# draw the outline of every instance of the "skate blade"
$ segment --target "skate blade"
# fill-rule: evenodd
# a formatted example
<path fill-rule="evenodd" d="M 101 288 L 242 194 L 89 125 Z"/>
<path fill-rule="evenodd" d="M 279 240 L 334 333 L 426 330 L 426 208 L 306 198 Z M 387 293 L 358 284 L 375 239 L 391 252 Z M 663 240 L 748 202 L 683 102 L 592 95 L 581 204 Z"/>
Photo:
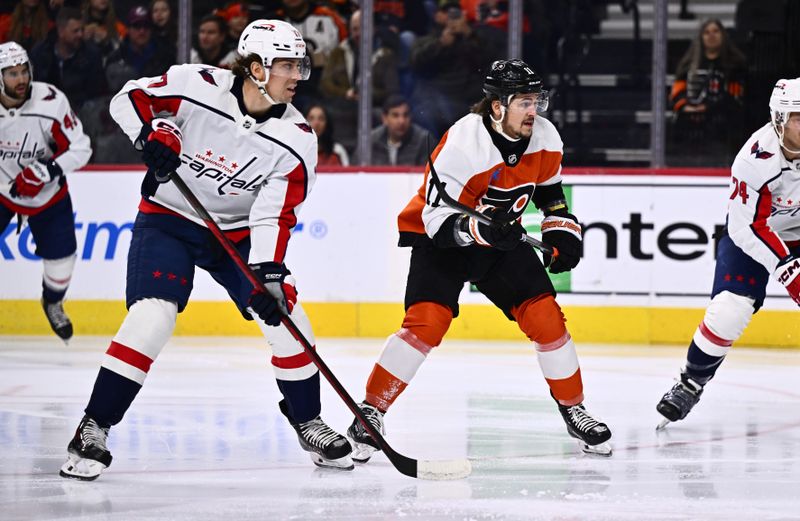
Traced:
<path fill-rule="evenodd" d="M 670 423 L 673 423 L 668 419 L 664 418 L 656 427 L 656 432 L 660 432 L 664 430 Z"/>
<path fill-rule="evenodd" d="M 354 465 L 353 460 L 349 455 L 336 459 L 326 459 L 316 453 L 310 453 L 310 457 L 313 463 L 319 467 L 340 470 L 354 470 Z"/>
<path fill-rule="evenodd" d="M 590 455 L 596 456 L 609 457 L 612 455 L 613 451 L 611 446 L 608 442 L 604 442 L 596 445 L 589 445 L 584 442 L 580 441 L 578 443 L 583 453 Z"/>
<path fill-rule="evenodd" d="M 353 461 L 360 464 L 363 464 L 368 462 L 373 454 L 377 449 L 368 444 L 364 443 L 357 442 L 353 439 L 349 439 L 353 448 L 351 455 Z"/>
<path fill-rule="evenodd" d="M 68 454 L 68 460 L 62 466 L 59 473 L 61 477 L 81 480 L 86 481 L 92 481 L 98 478 L 102 472 L 107 466 L 95 460 L 82 458 L 73 454 Z"/>

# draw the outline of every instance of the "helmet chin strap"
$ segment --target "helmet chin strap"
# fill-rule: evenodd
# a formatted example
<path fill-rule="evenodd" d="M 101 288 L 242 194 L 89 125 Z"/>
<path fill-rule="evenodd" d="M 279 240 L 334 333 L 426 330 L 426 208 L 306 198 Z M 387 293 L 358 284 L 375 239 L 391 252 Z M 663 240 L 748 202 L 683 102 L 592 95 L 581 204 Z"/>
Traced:
<path fill-rule="evenodd" d="M 495 131 L 506 139 L 510 141 L 515 142 L 520 140 L 520 138 L 514 138 L 505 133 L 503 128 L 502 123 L 505 118 L 507 110 L 506 108 L 508 104 L 510 104 L 513 94 L 511 97 L 510 95 L 505 105 L 501 100 L 500 111 L 500 118 L 496 120 L 491 112 L 489 115 L 492 125 L 492 127 Z"/>
<path fill-rule="evenodd" d="M 276 105 L 279 103 L 271 97 L 267 91 L 266 87 L 268 82 L 269 76 L 269 67 L 265 64 L 263 64 L 264 69 L 265 73 L 265 79 L 262 81 L 257 80 L 248 67 L 247 73 L 249 77 L 256 85 L 259 91 L 266 100 L 272 105 Z"/>

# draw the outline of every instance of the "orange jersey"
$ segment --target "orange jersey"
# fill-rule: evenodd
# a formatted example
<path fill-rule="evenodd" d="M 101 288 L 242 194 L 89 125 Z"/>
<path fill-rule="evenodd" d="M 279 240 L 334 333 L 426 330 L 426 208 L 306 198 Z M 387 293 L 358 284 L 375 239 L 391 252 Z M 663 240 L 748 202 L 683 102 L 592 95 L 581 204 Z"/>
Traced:
<path fill-rule="evenodd" d="M 554 125 L 542 116 L 536 117 L 531 137 L 520 158 L 513 154 L 505 158 L 494 142 L 481 116 L 477 114 L 469 114 L 457 121 L 444 135 L 432 154 L 435 169 L 447 192 L 451 197 L 472 208 L 485 204 L 511 210 L 515 216 L 520 217 L 530 201 L 537 186 L 548 186 L 561 182 L 561 161 L 563 154 L 563 143 Z M 426 234 L 432 239 L 447 218 L 460 212 L 443 204 L 433 206 L 425 201 L 436 200 L 436 192 L 429 180 L 429 166 L 426 166 L 424 181 L 420 188 L 398 217 L 398 225 L 401 236 L 407 234 Z"/>

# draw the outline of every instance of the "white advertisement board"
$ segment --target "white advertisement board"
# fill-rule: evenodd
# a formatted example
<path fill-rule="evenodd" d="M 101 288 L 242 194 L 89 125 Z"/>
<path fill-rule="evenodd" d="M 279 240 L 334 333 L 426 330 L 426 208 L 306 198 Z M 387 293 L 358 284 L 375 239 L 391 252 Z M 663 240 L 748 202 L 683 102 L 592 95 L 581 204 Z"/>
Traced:
<path fill-rule="evenodd" d="M 685 306 L 703 308 L 711 288 L 714 264 L 715 233 L 724 223 L 728 184 L 726 177 L 621 175 L 570 175 L 564 177 L 571 208 L 585 227 L 585 257 L 576 270 L 556 282 L 562 304 Z M 309 302 L 402 302 L 410 250 L 397 247 L 396 216 L 420 185 L 422 173 L 322 173 L 303 209 L 287 255 L 287 264 L 296 276 L 302 300 Z M 124 297 L 127 248 L 138 203 L 142 172 L 90 172 L 73 173 L 69 179 L 76 217 L 78 261 L 69 296 L 73 300 L 118 300 Z M 17 236 L 15 220 L 0 235 L 0 269 L 2 273 L 1 299 L 39 299 L 42 265 L 32 253 L 35 248 L 27 226 Z M 198 300 L 227 300 L 227 295 L 206 275 L 199 270 L 192 297 Z M 793 309 L 781 288 L 770 283 L 768 308 Z M 464 291 L 462 302 L 484 302 L 483 297 Z"/>

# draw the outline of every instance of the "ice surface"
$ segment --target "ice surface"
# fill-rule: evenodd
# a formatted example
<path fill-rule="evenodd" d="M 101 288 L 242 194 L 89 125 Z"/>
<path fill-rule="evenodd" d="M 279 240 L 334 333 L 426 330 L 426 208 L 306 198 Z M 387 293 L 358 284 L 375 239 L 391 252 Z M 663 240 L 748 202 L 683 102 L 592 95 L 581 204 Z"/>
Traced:
<path fill-rule="evenodd" d="M 192 520 L 322 520 L 560 520 L 800 520 L 800 392 L 797 388 L 800 352 L 734 349 L 690 416 L 657 434 L 655 404 L 677 376 L 686 348 L 606 346 L 579 346 L 589 411 L 607 421 L 613 432 L 614 455 L 610 458 L 584 456 L 567 433 L 538 368 L 534 352 L 525 342 L 507 343 L 447 341 L 435 350 L 386 418 L 387 440 L 397 451 L 414 458 L 435 460 L 469 457 L 474 471 L 466 480 L 443 482 L 415 480 L 399 474 L 380 453 L 351 472 L 316 469 L 297 443 L 294 433 L 277 409 L 278 395 L 264 342 L 250 338 L 174 338 L 152 368 L 147 383 L 122 423 L 111 430 L 109 445 L 115 461 L 96 482 L 78 482 L 58 477 L 68 441 L 80 418 L 109 338 L 75 338 L 67 348 L 56 338 L 0 337 L 0 519 L 5 521 L 37 519 Z M 320 354 L 357 401 L 363 398 L 363 386 L 381 347 L 382 340 L 319 339 Z M 323 418 L 342 433 L 353 419 L 337 396 L 323 382 Z"/>

